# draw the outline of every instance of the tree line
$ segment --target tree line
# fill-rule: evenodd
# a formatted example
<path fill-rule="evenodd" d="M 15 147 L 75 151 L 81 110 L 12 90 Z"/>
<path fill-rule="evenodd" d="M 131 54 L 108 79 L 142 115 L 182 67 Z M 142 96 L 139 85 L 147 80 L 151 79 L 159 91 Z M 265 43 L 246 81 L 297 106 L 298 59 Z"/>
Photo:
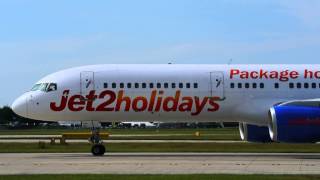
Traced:
<path fill-rule="evenodd" d="M 0 108 L 0 125 L 7 125 L 11 123 L 32 123 L 37 121 L 34 121 L 34 120 L 22 117 L 14 113 L 12 109 L 8 106 L 4 106 Z"/>

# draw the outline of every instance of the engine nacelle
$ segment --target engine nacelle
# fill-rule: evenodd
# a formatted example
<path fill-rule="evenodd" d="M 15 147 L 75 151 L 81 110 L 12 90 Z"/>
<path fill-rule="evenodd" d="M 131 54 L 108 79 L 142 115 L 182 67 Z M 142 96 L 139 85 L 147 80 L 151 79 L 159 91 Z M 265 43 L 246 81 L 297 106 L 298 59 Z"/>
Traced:
<path fill-rule="evenodd" d="M 307 101 L 299 102 L 293 102 L 277 105 L 271 108 L 269 112 L 270 118 L 268 128 L 269 126 L 269 130 L 270 136 L 273 141 L 284 142 L 301 143 L 316 142 L 320 140 L 320 111 L 319 102 L 311 101 Z"/>
<path fill-rule="evenodd" d="M 271 142 L 271 137 L 270 139 L 269 131 L 268 127 L 264 126 L 250 125 L 252 124 L 243 123 L 239 123 L 239 127 L 240 135 L 241 139 L 250 142 L 263 142 L 261 143 Z"/>

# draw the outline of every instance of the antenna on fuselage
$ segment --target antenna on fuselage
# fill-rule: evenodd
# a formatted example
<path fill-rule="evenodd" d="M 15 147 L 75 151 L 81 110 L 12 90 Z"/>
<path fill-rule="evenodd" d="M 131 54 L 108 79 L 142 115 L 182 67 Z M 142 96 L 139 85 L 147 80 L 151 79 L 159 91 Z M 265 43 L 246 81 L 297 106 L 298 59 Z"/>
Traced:
<path fill-rule="evenodd" d="M 233 59 L 232 58 L 230 59 L 229 60 L 227 64 L 230 65 L 232 64 Z"/>

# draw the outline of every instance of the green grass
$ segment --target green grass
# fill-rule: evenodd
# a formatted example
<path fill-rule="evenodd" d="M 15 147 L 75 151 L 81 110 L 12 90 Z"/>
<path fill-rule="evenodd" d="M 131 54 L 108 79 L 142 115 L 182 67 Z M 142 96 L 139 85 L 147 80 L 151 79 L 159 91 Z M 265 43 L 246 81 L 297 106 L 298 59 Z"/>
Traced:
<path fill-rule="evenodd" d="M 11 176 L 0 176 L 0 180 L 2 179 L 11 180 L 43 180 L 41 179 L 50 180 L 57 180 L 55 179 L 64 180 L 97 180 L 101 179 L 106 180 L 315 180 L 320 178 L 320 175 L 13 175 Z"/>
<path fill-rule="evenodd" d="M 234 141 L 241 140 L 239 135 L 219 135 L 221 134 L 216 135 L 210 134 L 212 135 L 203 135 L 199 136 L 191 135 L 183 135 L 165 136 L 151 136 L 153 135 L 147 136 L 129 136 L 117 137 L 111 136 L 107 139 L 112 140 L 230 140 Z"/>
<path fill-rule="evenodd" d="M 153 128 L 147 129 L 149 128 L 143 129 L 137 129 L 131 128 L 133 129 L 108 129 L 100 131 L 102 132 L 107 132 L 111 134 L 189 134 L 193 135 L 196 131 L 198 131 L 202 134 L 206 135 L 215 134 L 232 134 L 237 135 L 239 134 L 238 129 L 239 128 L 203 128 L 195 129 L 197 128 L 191 129 L 151 129 Z M 0 135 L 57 135 L 68 132 L 87 132 L 91 130 L 87 129 L 45 129 L 38 128 L 34 129 L 12 130 L 0 130 Z"/>
<path fill-rule="evenodd" d="M 280 153 L 320 153 L 320 144 L 288 144 L 272 143 L 268 144 L 250 143 L 108 143 L 106 146 L 108 152 L 254 152 L 261 153 L 265 152 Z M 65 145 L 55 144 L 57 145 L 51 145 L 47 142 L 44 147 L 40 147 L 38 143 L 0 143 L 0 153 L 74 153 L 78 153 L 82 152 L 89 153 L 92 145 L 85 143 L 72 143 Z"/>
<path fill-rule="evenodd" d="M 240 140 L 239 132 L 237 128 L 214 128 L 206 129 L 203 128 L 199 129 L 110 129 L 100 131 L 102 132 L 106 132 L 112 135 L 149 135 L 144 137 L 138 136 L 114 137 L 110 136 L 110 140 L 187 140 L 185 139 L 192 140 Z M 25 130 L 0 130 L 0 135 L 61 135 L 62 133 L 83 132 L 90 132 L 89 129 L 33 129 L 27 129 Z M 202 135 L 198 137 L 194 135 L 198 131 Z M 171 135 L 176 134 L 173 136 L 156 136 L 159 135 Z"/>

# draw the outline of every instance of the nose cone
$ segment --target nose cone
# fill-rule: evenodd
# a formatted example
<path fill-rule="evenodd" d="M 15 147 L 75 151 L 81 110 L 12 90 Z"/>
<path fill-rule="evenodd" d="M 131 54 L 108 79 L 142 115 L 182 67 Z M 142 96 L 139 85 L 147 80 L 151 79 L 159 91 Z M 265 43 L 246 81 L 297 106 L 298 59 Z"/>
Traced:
<path fill-rule="evenodd" d="M 25 117 L 27 117 L 27 110 L 26 97 L 24 96 L 22 96 L 20 97 L 14 101 L 14 102 L 11 107 L 14 112 L 20 116 Z"/>

